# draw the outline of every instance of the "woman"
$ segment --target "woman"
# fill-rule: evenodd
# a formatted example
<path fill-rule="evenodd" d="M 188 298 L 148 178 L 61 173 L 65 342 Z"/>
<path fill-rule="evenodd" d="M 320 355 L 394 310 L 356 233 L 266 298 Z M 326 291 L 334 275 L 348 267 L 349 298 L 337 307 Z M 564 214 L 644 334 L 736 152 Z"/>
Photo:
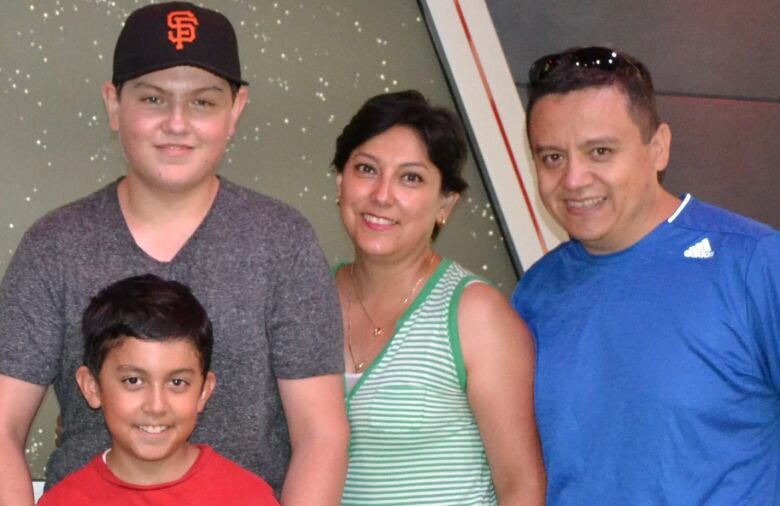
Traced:
<path fill-rule="evenodd" d="M 433 239 L 446 222 L 467 184 L 459 175 L 466 151 L 461 125 L 448 111 L 432 107 L 417 91 L 378 95 L 365 103 L 338 137 L 334 161 L 341 218 L 354 247 L 355 260 L 335 272 L 344 319 L 348 414 L 351 426 L 350 463 L 342 504 L 514 504 L 543 504 L 545 483 L 540 448 L 534 421 L 532 391 L 534 351 L 529 332 L 501 294 L 457 264 L 438 255 L 432 247 Z"/>

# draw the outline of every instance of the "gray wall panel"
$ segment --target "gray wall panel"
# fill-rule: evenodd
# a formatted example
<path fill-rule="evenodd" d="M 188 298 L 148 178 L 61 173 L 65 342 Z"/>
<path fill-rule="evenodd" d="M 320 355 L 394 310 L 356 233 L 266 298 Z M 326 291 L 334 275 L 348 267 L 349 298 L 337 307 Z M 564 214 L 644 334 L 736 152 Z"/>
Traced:
<path fill-rule="evenodd" d="M 684 97 L 661 97 L 659 101 L 660 114 L 672 127 L 672 157 L 664 179 L 664 186 L 675 193 L 692 192 L 696 197 L 725 207 L 780 228 L 780 143 L 776 140 L 780 129 L 780 104 Z"/>
<path fill-rule="evenodd" d="M 640 1 L 590 0 L 556 0 L 545 2 L 525 0 L 486 0 L 517 83 L 527 83 L 527 68 L 536 57 L 577 45 L 612 45 L 637 56 L 651 68 L 658 90 L 667 93 L 694 93 L 711 96 L 744 97 L 780 100 L 780 3 L 776 0 L 745 0 L 741 2 L 682 2 L 671 0 Z"/>

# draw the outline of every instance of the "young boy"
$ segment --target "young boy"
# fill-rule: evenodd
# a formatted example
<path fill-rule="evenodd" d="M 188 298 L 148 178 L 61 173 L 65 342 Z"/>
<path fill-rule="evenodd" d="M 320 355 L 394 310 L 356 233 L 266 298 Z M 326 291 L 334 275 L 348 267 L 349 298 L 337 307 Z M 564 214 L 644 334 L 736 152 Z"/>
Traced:
<path fill-rule="evenodd" d="M 207 445 L 195 445 L 188 442 L 198 415 L 204 408 L 215 387 L 217 377 L 209 370 L 213 345 L 212 326 L 205 310 L 186 286 L 174 281 L 166 281 L 153 275 L 142 275 L 121 280 L 107 287 L 92 299 L 83 315 L 82 328 L 85 339 L 84 364 L 76 371 L 76 381 L 90 408 L 101 409 L 112 440 L 111 447 L 47 492 L 39 502 L 40 506 L 55 505 L 149 504 L 162 505 L 277 505 L 272 489 L 259 477 L 222 456 Z"/>

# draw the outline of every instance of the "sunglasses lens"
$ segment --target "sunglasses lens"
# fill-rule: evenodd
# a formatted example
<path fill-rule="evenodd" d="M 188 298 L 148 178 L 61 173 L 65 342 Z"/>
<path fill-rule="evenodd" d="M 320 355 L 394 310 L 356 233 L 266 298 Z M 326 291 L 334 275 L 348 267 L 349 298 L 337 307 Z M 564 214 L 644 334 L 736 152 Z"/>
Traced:
<path fill-rule="evenodd" d="M 531 84 L 535 84 L 541 81 L 551 72 L 556 68 L 565 65 L 578 66 L 584 68 L 598 68 L 602 70 L 613 71 L 617 69 L 623 64 L 630 64 L 615 51 L 611 49 L 597 46 L 593 46 L 579 49 L 575 51 L 549 55 L 540 58 L 533 63 L 529 70 L 529 80 Z"/>
<path fill-rule="evenodd" d="M 588 47 L 575 52 L 572 56 L 576 65 L 586 68 L 593 67 L 605 70 L 614 70 L 622 60 L 615 51 L 606 48 L 598 47 Z"/>
<path fill-rule="evenodd" d="M 549 55 L 538 59 L 532 64 L 529 70 L 529 81 L 532 83 L 538 82 L 542 79 L 558 65 L 560 55 Z"/>

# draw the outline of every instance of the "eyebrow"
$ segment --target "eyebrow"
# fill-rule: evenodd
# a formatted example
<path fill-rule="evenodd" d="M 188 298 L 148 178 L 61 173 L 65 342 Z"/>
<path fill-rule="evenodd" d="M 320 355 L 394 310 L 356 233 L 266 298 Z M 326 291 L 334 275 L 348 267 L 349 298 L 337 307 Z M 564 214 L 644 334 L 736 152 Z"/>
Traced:
<path fill-rule="evenodd" d="M 117 367 L 117 370 L 125 372 L 130 372 L 148 374 L 148 371 L 142 368 L 133 365 L 127 364 L 122 364 Z M 184 374 L 187 373 L 195 374 L 198 372 L 192 368 L 181 368 L 169 372 L 168 376 Z"/>
<path fill-rule="evenodd" d="M 604 137 L 600 137 L 589 139 L 578 146 L 580 147 L 588 148 L 603 145 L 608 145 L 612 146 L 620 144 L 619 138 L 606 136 Z M 563 151 L 564 149 L 554 145 L 537 145 L 533 147 L 533 153 L 538 154 L 545 151 Z"/>
<path fill-rule="evenodd" d="M 117 370 L 122 371 L 140 373 L 148 373 L 145 369 L 135 366 L 127 364 L 119 364 L 121 365 L 117 366 Z"/>
<path fill-rule="evenodd" d="M 561 150 L 561 149 L 555 146 L 551 145 L 534 145 L 533 150 L 534 154 L 538 154 L 544 151 L 555 150 Z"/>
<path fill-rule="evenodd" d="M 605 145 L 603 144 L 611 145 L 615 145 L 620 143 L 619 138 L 613 137 L 605 136 L 607 137 L 600 137 L 592 139 L 587 140 L 583 145 L 585 147 L 590 147 L 598 145 Z"/>
<path fill-rule="evenodd" d="M 412 161 L 404 162 L 399 165 L 402 167 L 421 167 L 429 170 L 429 166 L 423 162 Z M 382 162 L 376 157 L 370 154 L 365 152 L 360 151 L 355 154 L 356 157 L 362 156 L 370 159 L 376 163 Z"/>
<path fill-rule="evenodd" d="M 192 374 L 196 374 L 197 372 L 195 369 L 191 368 L 181 368 L 170 372 L 171 376 L 175 375 L 188 374 L 186 373 Z"/>
<path fill-rule="evenodd" d="M 151 83 L 143 81 L 139 81 L 133 84 L 133 89 L 146 88 L 150 88 L 157 91 L 159 93 L 168 93 L 168 91 L 161 87 Z M 212 85 L 210 86 L 206 86 L 192 90 L 191 90 L 186 93 L 192 94 L 196 94 L 205 92 L 210 91 L 215 91 L 221 93 L 226 91 L 223 87 L 216 85 Z"/>

